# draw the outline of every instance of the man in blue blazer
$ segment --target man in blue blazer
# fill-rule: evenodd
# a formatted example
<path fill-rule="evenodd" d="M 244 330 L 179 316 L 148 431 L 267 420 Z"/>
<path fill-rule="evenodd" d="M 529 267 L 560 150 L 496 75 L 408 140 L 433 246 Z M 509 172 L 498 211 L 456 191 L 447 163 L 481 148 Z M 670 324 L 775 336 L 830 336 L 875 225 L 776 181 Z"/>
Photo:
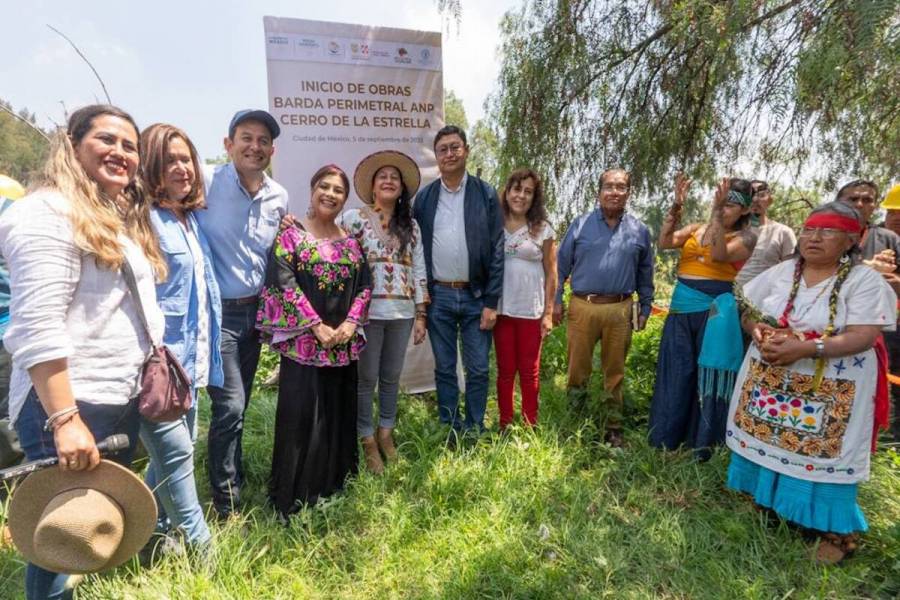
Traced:
<path fill-rule="evenodd" d="M 416 197 L 413 212 L 421 230 L 431 302 L 427 316 L 428 330 L 435 361 L 435 374 L 440 420 L 458 430 L 482 431 L 487 400 L 491 331 L 496 321 L 496 310 L 502 290 L 504 257 L 503 217 L 496 191 L 491 185 L 465 171 L 469 151 L 464 130 L 452 125 L 441 128 L 435 136 L 434 149 L 441 177 L 420 190 Z M 459 389 L 456 371 L 458 340 L 462 339 L 462 355 L 466 379 L 465 420 L 459 416 Z"/>

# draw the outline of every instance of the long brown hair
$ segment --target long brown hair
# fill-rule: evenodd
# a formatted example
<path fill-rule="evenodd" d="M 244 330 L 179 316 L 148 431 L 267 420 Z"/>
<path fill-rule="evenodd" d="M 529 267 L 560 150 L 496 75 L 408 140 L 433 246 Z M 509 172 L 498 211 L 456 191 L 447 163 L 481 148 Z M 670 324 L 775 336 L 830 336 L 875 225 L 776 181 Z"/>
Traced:
<path fill-rule="evenodd" d="M 505 217 L 509 216 L 509 206 L 507 200 L 507 196 L 511 188 L 529 178 L 534 181 L 534 190 L 532 203 L 526 214 L 526 219 L 529 229 L 529 233 L 533 236 L 537 235 L 540 229 L 547 220 L 547 214 L 545 206 L 542 181 L 538 174 L 530 168 L 521 168 L 513 171 L 509 176 L 500 196 L 500 201 Z"/>
<path fill-rule="evenodd" d="M 197 151 L 191 140 L 183 130 L 169 124 L 158 123 L 147 127 L 140 135 L 140 153 L 142 166 L 140 176 L 143 190 L 149 197 L 152 204 L 157 204 L 161 201 L 166 200 L 164 179 L 170 145 L 173 139 L 181 139 L 189 148 L 195 177 L 190 192 L 181 202 L 181 207 L 185 212 L 206 207 L 202 168 Z"/>
<path fill-rule="evenodd" d="M 107 199 L 102 193 L 96 181 L 89 177 L 77 157 L 75 148 L 91 130 L 96 119 L 103 116 L 117 117 L 131 123 L 140 144 L 140 132 L 133 118 L 123 110 L 110 105 L 89 105 L 76 110 L 70 117 L 65 131 L 59 130 L 53 140 L 48 158 L 36 186 L 55 189 L 72 205 L 69 213 L 76 246 L 93 255 L 98 266 L 112 270 L 120 269 L 124 261 L 124 251 L 117 235 L 124 233 L 140 247 L 151 264 L 158 280 L 163 280 L 167 273 L 166 263 L 159 249 L 157 238 L 150 222 L 149 205 L 139 190 L 137 177 L 121 192 L 125 200 L 123 213 L 117 206 L 117 199 Z"/>

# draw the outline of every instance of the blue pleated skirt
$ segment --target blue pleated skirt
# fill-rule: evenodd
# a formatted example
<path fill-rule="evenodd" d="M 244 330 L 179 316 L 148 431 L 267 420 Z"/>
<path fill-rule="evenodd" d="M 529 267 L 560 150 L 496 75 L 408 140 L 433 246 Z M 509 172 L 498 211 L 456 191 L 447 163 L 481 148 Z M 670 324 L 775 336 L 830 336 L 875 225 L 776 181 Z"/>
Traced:
<path fill-rule="evenodd" d="M 858 484 L 819 483 L 799 479 L 770 470 L 732 452 L 728 473 L 727 486 L 734 490 L 750 494 L 758 505 L 772 509 L 784 519 L 809 529 L 840 534 L 868 531 L 868 525 L 857 500 Z"/>

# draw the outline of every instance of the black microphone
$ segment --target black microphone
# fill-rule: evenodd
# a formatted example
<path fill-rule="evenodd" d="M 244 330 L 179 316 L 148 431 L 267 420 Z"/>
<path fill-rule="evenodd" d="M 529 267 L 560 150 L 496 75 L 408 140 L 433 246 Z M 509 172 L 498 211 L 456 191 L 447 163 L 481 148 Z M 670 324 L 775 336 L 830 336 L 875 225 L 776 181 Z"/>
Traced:
<path fill-rule="evenodd" d="M 0 470 L 0 482 L 21 477 L 41 469 L 49 467 L 58 464 L 59 460 L 58 456 L 54 456 L 24 463 L 4 470 Z M 98 450 L 101 455 L 113 453 L 126 449 L 130 444 L 128 436 L 124 434 L 115 434 L 104 439 L 96 444 Z"/>

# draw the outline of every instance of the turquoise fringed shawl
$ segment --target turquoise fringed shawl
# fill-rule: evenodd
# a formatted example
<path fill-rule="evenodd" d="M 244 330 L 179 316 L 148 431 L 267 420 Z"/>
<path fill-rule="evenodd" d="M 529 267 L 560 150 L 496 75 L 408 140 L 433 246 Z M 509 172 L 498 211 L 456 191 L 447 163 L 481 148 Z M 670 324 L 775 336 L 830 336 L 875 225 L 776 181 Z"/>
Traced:
<path fill-rule="evenodd" d="M 736 300 L 732 293 L 722 294 L 714 298 L 679 282 L 675 287 L 669 311 L 676 313 L 692 313 L 710 311 L 704 332 L 699 359 L 698 387 L 701 400 L 712 396 L 715 400 L 729 401 L 735 383 L 735 379 L 743 359 L 743 342 Z"/>

